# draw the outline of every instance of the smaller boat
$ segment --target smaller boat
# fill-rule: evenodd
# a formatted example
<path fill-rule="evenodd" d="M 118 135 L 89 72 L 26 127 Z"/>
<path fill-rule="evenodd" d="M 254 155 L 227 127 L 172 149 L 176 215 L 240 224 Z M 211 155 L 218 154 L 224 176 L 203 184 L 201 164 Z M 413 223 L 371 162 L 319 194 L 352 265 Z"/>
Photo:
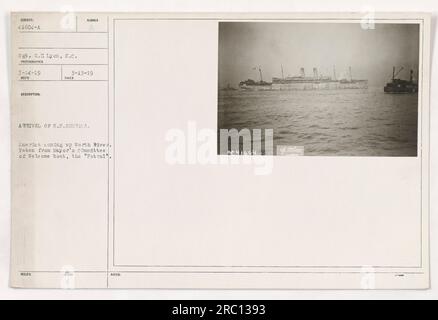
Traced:
<path fill-rule="evenodd" d="M 251 90 L 255 91 L 266 90 L 271 90 L 272 88 L 272 83 L 267 82 L 263 81 L 259 81 L 257 82 L 251 79 L 247 79 L 249 80 L 241 81 L 239 84 L 239 88 L 242 90 Z"/>
<path fill-rule="evenodd" d="M 239 88 L 242 90 L 260 91 L 265 90 L 271 90 L 272 88 L 272 83 L 264 81 L 263 80 L 261 68 L 259 66 L 260 81 L 256 81 L 251 79 L 246 80 L 239 83 Z"/>
<path fill-rule="evenodd" d="M 227 86 L 220 89 L 222 91 L 233 91 L 237 90 L 237 89 L 233 87 L 228 83 Z"/>
<path fill-rule="evenodd" d="M 408 80 L 396 79 L 397 75 L 403 70 L 403 66 L 396 74 L 395 69 L 397 68 L 393 67 L 393 72 L 392 81 L 386 84 L 384 88 L 384 92 L 387 93 L 417 93 L 418 91 L 418 83 L 414 81 L 413 76 L 413 70 L 410 71 L 410 79 Z"/>

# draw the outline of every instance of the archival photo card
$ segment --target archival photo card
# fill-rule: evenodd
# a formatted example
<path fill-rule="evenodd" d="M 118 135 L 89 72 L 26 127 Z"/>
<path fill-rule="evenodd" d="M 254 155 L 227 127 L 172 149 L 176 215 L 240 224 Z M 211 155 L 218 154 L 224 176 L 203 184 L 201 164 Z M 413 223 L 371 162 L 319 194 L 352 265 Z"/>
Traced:
<path fill-rule="evenodd" d="M 430 13 L 374 13 L 368 17 L 358 13 L 191 13 L 19 12 L 11 15 L 11 209 L 12 213 L 10 285 L 17 288 L 63 288 L 262 289 L 427 289 L 430 285 L 429 233 Z"/>
<path fill-rule="evenodd" d="M 218 154 L 259 154 L 321 156 L 366 156 L 417 157 L 418 141 L 419 78 L 420 24 L 382 23 L 364 24 L 359 22 L 315 23 L 241 21 L 241 22 L 219 22 L 218 93 Z"/>

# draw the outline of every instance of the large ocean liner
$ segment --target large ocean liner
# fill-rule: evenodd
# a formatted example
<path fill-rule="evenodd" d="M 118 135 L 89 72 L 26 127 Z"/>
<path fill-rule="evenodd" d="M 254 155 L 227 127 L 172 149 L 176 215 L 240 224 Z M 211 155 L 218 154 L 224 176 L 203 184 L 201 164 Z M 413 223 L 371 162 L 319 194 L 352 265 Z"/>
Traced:
<path fill-rule="evenodd" d="M 240 82 L 239 88 L 243 90 L 319 90 L 342 89 L 368 89 L 368 80 L 354 79 L 352 75 L 352 70 L 350 66 L 349 70 L 349 74 L 348 78 L 336 79 L 336 71 L 334 67 L 333 73 L 334 73 L 333 77 L 323 75 L 319 73 L 317 68 L 313 68 L 313 76 L 306 76 L 304 67 L 300 69 L 300 74 L 296 76 L 292 76 L 284 77 L 283 72 L 283 68 L 281 68 L 282 77 L 273 77 L 271 82 L 267 82 L 263 81 L 261 69 L 259 67 L 260 77 L 260 81 L 255 81 L 251 79 Z"/>

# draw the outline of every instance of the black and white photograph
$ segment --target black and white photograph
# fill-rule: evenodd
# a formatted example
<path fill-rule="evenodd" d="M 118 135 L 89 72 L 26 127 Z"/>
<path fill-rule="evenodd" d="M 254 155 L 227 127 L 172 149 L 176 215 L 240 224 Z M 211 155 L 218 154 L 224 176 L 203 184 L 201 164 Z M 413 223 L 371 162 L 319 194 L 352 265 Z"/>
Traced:
<path fill-rule="evenodd" d="M 358 156 L 417 157 L 417 143 L 419 102 L 420 34 L 418 24 L 375 23 L 369 24 L 345 22 L 272 22 L 259 21 L 255 22 L 219 22 L 218 117 L 218 154 L 246 153 L 259 154 L 321 156 Z M 252 134 L 252 147 L 242 145 L 248 140 L 243 136 Z M 237 137 L 231 137 L 230 131 L 238 132 Z M 262 149 L 253 147 L 260 141 Z M 269 137 L 272 141 L 269 149 Z"/>

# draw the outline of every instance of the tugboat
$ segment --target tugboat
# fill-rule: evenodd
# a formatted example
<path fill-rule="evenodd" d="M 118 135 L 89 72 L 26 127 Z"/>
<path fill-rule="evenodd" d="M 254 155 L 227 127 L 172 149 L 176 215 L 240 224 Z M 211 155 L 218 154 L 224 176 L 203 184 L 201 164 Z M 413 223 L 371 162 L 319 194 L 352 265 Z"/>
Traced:
<path fill-rule="evenodd" d="M 255 81 L 251 79 L 246 80 L 239 83 L 239 88 L 242 90 L 260 91 L 265 90 L 271 90 L 272 88 L 272 83 L 264 81 L 263 80 L 261 68 L 259 66 L 260 81 Z"/>
<path fill-rule="evenodd" d="M 237 89 L 233 87 L 228 83 L 227 86 L 220 89 L 222 91 L 236 91 Z"/>
<path fill-rule="evenodd" d="M 403 66 L 396 74 L 395 69 L 397 68 L 393 67 L 393 71 L 392 82 L 387 83 L 385 87 L 384 88 L 384 92 L 387 93 L 417 93 L 418 91 L 418 83 L 414 81 L 413 76 L 413 70 L 410 71 L 410 79 L 408 80 L 397 79 L 396 76 L 403 70 Z"/>

